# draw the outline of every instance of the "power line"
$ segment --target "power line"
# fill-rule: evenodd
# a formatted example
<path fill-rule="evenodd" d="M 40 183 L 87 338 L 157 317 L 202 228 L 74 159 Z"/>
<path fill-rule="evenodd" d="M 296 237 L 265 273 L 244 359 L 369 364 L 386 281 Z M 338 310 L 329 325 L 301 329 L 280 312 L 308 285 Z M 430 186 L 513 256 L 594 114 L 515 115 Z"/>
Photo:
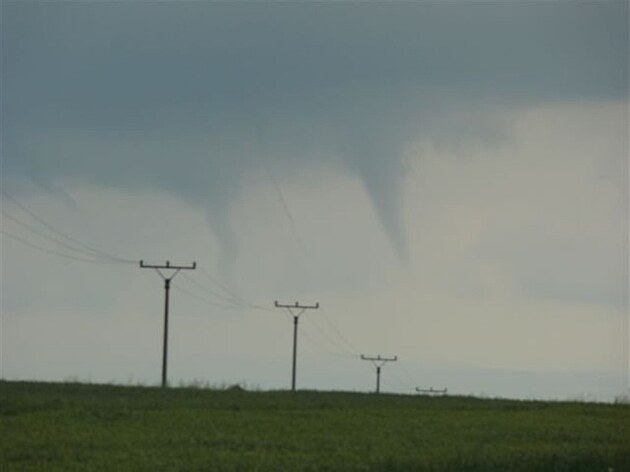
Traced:
<path fill-rule="evenodd" d="M 260 310 L 269 311 L 273 311 L 272 309 L 259 304 L 252 303 L 232 290 L 228 286 L 217 279 L 210 274 L 203 266 L 199 266 L 198 268 L 202 274 L 211 282 L 222 290 L 227 295 L 226 299 L 230 299 L 236 304 L 241 304 L 251 308 Z M 221 295 L 213 290 L 208 290 L 218 295 L 225 297 L 225 295 Z"/>
<path fill-rule="evenodd" d="M 52 249 L 43 247 L 31 242 L 30 242 L 4 230 L 0 230 L 0 233 L 22 244 L 38 250 L 54 255 L 68 259 L 83 262 L 97 264 L 120 264 L 121 262 L 105 260 L 89 259 L 73 255 L 65 254 Z"/>
<path fill-rule="evenodd" d="M 303 239 L 297 229 L 296 222 L 292 215 L 281 188 L 274 176 L 269 165 L 264 165 L 265 169 L 272 184 L 275 190 L 282 209 L 289 223 L 290 228 L 293 235 L 298 244 L 304 253 L 304 254 L 308 256 L 308 249 Z"/>
<path fill-rule="evenodd" d="M 403 372 L 407 378 L 411 383 L 418 383 L 415 376 L 412 375 L 407 369 L 404 362 L 400 362 L 398 365 L 399 367 Z"/>
<path fill-rule="evenodd" d="M 203 266 L 199 266 L 200 272 L 209 280 L 224 291 L 224 292 L 232 297 L 236 300 L 242 300 L 242 298 L 228 287 L 210 274 Z"/>
<path fill-rule="evenodd" d="M 209 296 L 218 298 L 221 302 L 214 301 L 211 303 L 233 309 L 248 309 L 255 310 L 274 311 L 267 307 L 249 302 L 243 297 L 236 295 L 227 296 L 224 294 L 217 291 L 217 290 L 202 284 L 185 273 L 181 275 L 188 281 L 194 285 L 197 290 Z M 198 266 L 198 269 L 203 269 Z"/>
<path fill-rule="evenodd" d="M 355 357 L 354 355 L 338 352 L 329 349 L 317 341 L 311 336 L 301 327 L 299 327 L 299 332 L 314 346 L 323 352 L 333 357 L 339 358 L 350 359 L 354 359 Z"/>
<path fill-rule="evenodd" d="M 237 303 L 231 298 L 226 297 L 217 292 L 206 287 L 200 283 L 196 280 L 184 273 L 182 276 L 186 280 L 195 286 L 199 290 L 205 293 L 211 294 L 216 297 L 220 300 L 227 305 L 228 304 L 233 307 L 243 307 L 246 305 L 243 303 Z"/>
<path fill-rule="evenodd" d="M 411 383 L 405 381 L 396 373 L 396 369 L 395 369 L 391 371 L 391 374 L 395 382 L 400 388 L 401 390 L 406 391 L 412 391 L 413 389 L 413 382 Z M 399 364 L 394 365 L 399 367 Z"/>
<path fill-rule="evenodd" d="M 91 252 L 94 256 L 117 260 L 118 262 L 135 263 L 136 261 L 116 256 L 91 246 L 67 234 L 39 216 L 19 201 L 3 188 L 0 188 L 0 190 L 4 196 L 10 200 L 23 211 L 44 226 L 58 235 Z"/>
<path fill-rule="evenodd" d="M 28 224 L 0 209 L 0 213 L 6 218 L 12 221 L 22 227 L 44 239 L 52 242 L 60 246 L 85 256 L 93 258 L 96 257 L 110 261 L 110 263 L 126 263 L 114 259 L 97 256 L 93 253 L 82 249 L 81 248 L 67 243 L 59 239 L 50 236 L 40 231 Z"/>
<path fill-rule="evenodd" d="M 213 301 L 190 291 L 178 284 L 172 283 L 171 286 L 176 289 L 176 290 L 205 304 L 213 307 L 217 307 L 227 309 L 236 310 L 245 309 L 245 307 L 229 305 L 224 304 Z"/>
<path fill-rule="evenodd" d="M 258 139 L 259 148 L 263 151 L 264 155 L 261 159 L 262 166 L 275 191 L 282 210 L 288 222 L 292 234 L 295 240 L 298 244 L 304 255 L 308 256 L 308 249 L 297 228 L 296 222 L 291 212 L 282 190 L 272 171 L 272 162 L 270 162 L 265 158 L 268 156 L 267 149 L 266 139 L 261 135 L 259 130 Z"/>
<path fill-rule="evenodd" d="M 337 349 L 345 351 L 351 355 L 355 354 L 354 353 L 346 349 L 337 342 L 330 336 L 326 332 L 319 323 L 316 318 L 309 319 L 320 335 L 329 345 L 335 349 Z"/>
<path fill-rule="evenodd" d="M 332 328 L 335 333 L 339 338 L 353 353 L 358 354 L 359 352 L 353 344 L 346 338 L 332 321 L 326 314 L 326 310 L 322 309 L 322 313 L 324 321 Z"/>
<path fill-rule="evenodd" d="M 342 346 L 334 341 L 335 340 L 326 334 L 326 333 L 318 324 L 315 317 L 310 319 L 309 322 L 312 322 L 315 327 L 318 334 L 316 337 L 309 334 L 299 325 L 299 331 L 305 335 L 316 347 L 325 352 L 336 357 L 354 358 L 356 356 L 349 351 L 345 350 Z"/>

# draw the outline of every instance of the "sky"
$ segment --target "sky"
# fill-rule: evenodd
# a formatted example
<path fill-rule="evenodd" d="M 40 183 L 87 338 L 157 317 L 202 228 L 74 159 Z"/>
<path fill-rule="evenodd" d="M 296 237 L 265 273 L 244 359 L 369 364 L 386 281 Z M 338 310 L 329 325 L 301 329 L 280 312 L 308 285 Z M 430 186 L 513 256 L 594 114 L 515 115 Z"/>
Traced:
<path fill-rule="evenodd" d="M 2 1 L 1 179 L 2 193 L 2 302 L 0 365 L 2 378 L 157 385 L 161 377 L 164 282 L 154 270 L 141 269 L 138 262 L 198 265 L 175 276 L 170 294 L 169 384 L 240 385 L 260 389 L 286 389 L 291 382 L 292 317 L 273 302 L 321 305 L 299 317 L 297 388 L 368 391 L 375 387 L 375 370 L 359 355 L 399 357 L 383 368 L 382 391 L 413 394 L 417 388 L 448 388 L 449 393 L 495 397 L 607 400 L 630 394 L 628 336 L 628 2 L 296 2 L 78 1 L 24 2 Z"/>

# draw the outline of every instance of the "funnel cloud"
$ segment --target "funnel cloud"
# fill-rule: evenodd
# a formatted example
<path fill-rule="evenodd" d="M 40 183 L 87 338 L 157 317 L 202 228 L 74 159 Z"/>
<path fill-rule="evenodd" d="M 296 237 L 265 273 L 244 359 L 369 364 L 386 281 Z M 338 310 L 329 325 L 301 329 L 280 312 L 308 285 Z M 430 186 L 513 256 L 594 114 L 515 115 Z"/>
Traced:
<path fill-rule="evenodd" d="M 3 162 L 6 175 L 32 181 L 47 189 L 74 179 L 134 191 L 146 188 L 169 192 L 205 209 L 213 229 L 229 253 L 236 250 L 229 221 L 230 205 L 242 189 L 243 176 L 271 158 L 281 180 L 311 167 L 330 166 L 360 178 L 394 249 L 404 261 L 407 249 L 400 203 L 405 150 L 420 138 L 476 140 L 495 110 L 546 101 L 615 100 L 627 94 L 627 3 L 581 4 L 577 7 L 566 3 L 534 4 L 358 4 L 130 3 L 35 3 L 5 2 L 3 26 Z M 472 117 L 463 123 L 452 118 L 451 113 L 464 110 Z M 265 150 L 259 147 L 263 135 Z"/>

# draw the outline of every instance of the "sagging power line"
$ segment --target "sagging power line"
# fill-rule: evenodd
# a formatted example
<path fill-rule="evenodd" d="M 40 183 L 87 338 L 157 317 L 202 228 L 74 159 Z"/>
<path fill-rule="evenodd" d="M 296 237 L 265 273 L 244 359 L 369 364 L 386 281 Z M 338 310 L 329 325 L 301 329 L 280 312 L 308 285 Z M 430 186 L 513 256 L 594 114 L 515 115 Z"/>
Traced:
<path fill-rule="evenodd" d="M 237 302 L 233 299 L 226 296 L 215 290 L 200 283 L 196 280 L 186 274 L 182 274 L 183 278 L 193 285 L 195 289 L 204 295 L 205 298 L 213 299 L 209 303 L 226 308 L 244 308 L 245 304 L 241 302 Z"/>
<path fill-rule="evenodd" d="M 209 286 L 201 283 L 183 273 L 184 279 L 191 283 L 200 293 L 203 293 L 203 297 L 209 304 L 229 309 L 244 310 L 257 310 L 272 311 L 272 309 L 258 304 L 253 303 L 242 297 L 231 290 L 226 286 L 207 274 L 206 270 L 205 276 L 212 282 L 214 286 Z M 204 268 L 198 264 L 197 268 L 204 274 Z"/>
<path fill-rule="evenodd" d="M 303 337 L 307 339 L 312 346 L 319 350 L 323 353 L 332 357 L 340 359 L 353 359 L 356 357 L 355 355 L 340 351 L 333 348 L 327 347 L 324 343 L 320 341 L 316 338 L 312 336 L 307 332 L 300 325 L 299 332 Z"/>
<path fill-rule="evenodd" d="M 201 296 L 198 292 L 194 292 L 173 282 L 170 286 L 179 292 L 184 294 L 189 297 L 196 300 L 201 303 L 213 308 L 220 308 L 228 310 L 236 310 L 243 309 L 242 307 L 229 305 L 214 301 L 206 296 Z"/>
<path fill-rule="evenodd" d="M 381 368 L 388 362 L 394 362 L 398 360 L 397 356 L 390 358 L 382 357 L 379 355 L 376 357 L 369 357 L 361 354 L 361 359 L 364 360 L 371 361 L 376 368 L 376 372 L 377 376 L 376 381 L 376 394 L 380 393 L 380 382 Z"/>
<path fill-rule="evenodd" d="M 188 266 L 171 265 L 167 260 L 165 265 L 155 265 L 145 264 L 141 259 L 140 264 L 140 268 L 151 269 L 155 269 L 165 282 L 164 326 L 163 341 L 162 372 L 162 379 L 161 383 L 162 387 L 167 387 L 167 363 L 168 341 L 168 327 L 169 305 L 169 292 L 172 279 L 182 270 L 193 270 L 197 267 L 195 262 Z M 175 270 L 168 277 L 160 270 Z"/>
<path fill-rule="evenodd" d="M 345 349 L 352 353 L 356 355 L 360 352 L 348 339 L 347 337 L 343 335 L 339 329 L 327 315 L 325 309 L 322 309 L 322 313 L 324 321 L 325 321 L 335 334 L 341 341 L 345 345 Z"/>
<path fill-rule="evenodd" d="M 202 265 L 198 267 L 201 274 L 205 276 L 210 282 L 216 286 L 223 292 L 236 301 L 247 303 L 247 301 L 233 290 L 231 289 L 225 284 L 212 275 Z"/>
<path fill-rule="evenodd" d="M 67 259 L 77 261 L 95 264 L 121 264 L 121 262 L 106 260 L 89 258 L 68 254 L 63 253 L 31 242 L 4 230 L 0 230 L 0 234 L 9 238 L 25 246 L 50 254 Z"/>
<path fill-rule="evenodd" d="M 90 245 L 74 237 L 59 229 L 19 201 L 5 189 L 1 188 L 1 193 L 31 218 L 47 229 L 63 239 L 63 241 L 42 233 L 26 223 L 23 222 L 14 216 L 6 214 L 3 210 L 3 215 L 12 220 L 21 226 L 40 236 L 50 240 L 60 245 L 67 247 L 76 252 L 91 257 L 98 259 L 102 259 L 120 263 L 135 263 L 136 261 L 114 255 Z"/>
<path fill-rule="evenodd" d="M 277 308 L 284 308 L 292 315 L 294 324 L 293 341 L 292 375 L 292 380 L 291 387 L 292 391 L 296 391 L 296 365 L 297 343 L 297 336 L 299 316 L 304 313 L 308 309 L 319 309 L 319 305 L 318 301 L 315 305 L 301 305 L 297 302 L 292 305 L 278 303 L 278 301 L 274 301 L 274 306 Z"/>
<path fill-rule="evenodd" d="M 29 232 L 38 236 L 44 240 L 51 242 L 70 251 L 77 253 L 83 258 L 88 257 L 93 259 L 96 257 L 94 253 L 81 248 L 60 239 L 51 236 L 8 213 L 0 209 L 0 212 L 4 218 L 6 218 Z M 111 259 L 111 261 L 107 258 L 108 261 L 113 262 L 118 262 Z"/>

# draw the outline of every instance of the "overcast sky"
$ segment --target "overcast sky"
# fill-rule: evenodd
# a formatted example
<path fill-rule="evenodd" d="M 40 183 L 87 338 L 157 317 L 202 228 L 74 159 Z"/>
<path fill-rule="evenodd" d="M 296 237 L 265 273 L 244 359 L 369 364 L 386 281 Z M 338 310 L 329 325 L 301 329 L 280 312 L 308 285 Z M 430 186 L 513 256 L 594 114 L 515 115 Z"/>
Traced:
<path fill-rule="evenodd" d="M 260 389 L 290 386 L 292 322 L 273 302 L 321 304 L 300 318 L 298 386 L 302 388 L 368 390 L 374 388 L 374 370 L 359 354 L 400 357 L 383 370 L 383 390 L 413 394 L 415 387 L 446 387 L 454 393 L 525 398 L 583 398 L 607 400 L 628 391 L 628 2 L 546 2 L 290 3 L 142 2 L 2 2 L 2 293 L 1 374 L 3 378 L 157 384 L 160 380 L 164 283 L 154 271 L 140 269 L 137 262 L 198 264 L 198 269 L 177 274 L 171 296 L 169 378 L 172 384 L 204 382 L 216 385 L 240 382 Z"/>

